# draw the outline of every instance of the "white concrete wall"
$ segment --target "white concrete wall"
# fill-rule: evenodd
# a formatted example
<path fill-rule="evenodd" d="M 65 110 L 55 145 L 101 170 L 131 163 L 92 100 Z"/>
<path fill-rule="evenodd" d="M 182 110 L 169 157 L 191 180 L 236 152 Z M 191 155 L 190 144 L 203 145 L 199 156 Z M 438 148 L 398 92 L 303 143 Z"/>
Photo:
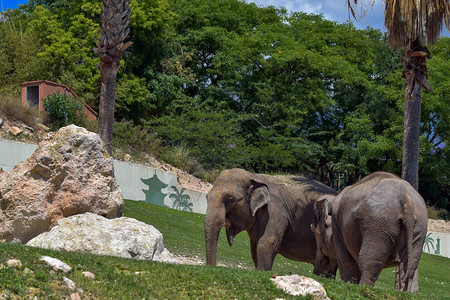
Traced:
<path fill-rule="evenodd" d="M 34 153 L 37 148 L 37 145 L 8 140 L 0 139 L 0 168 L 4 170 L 4 171 L 8 171 L 12 170 L 14 166 L 27 159 Z"/>
<path fill-rule="evenodd" d="M 159 193 L 165 195 L 162 205 L 172 208 L 176 197 L 177 192 L 173 187 L 177 188 L 179 199 L 184 200 L 184 205 L 178 205 L 178 209 L 185 210 L 205 214 L 206 212 L 206 194 L 196 191 L 182 188 L 177 185 L 177 176 L 175 173 L 136 164 L 114 160 L 114 166 L 116 179 L 125 199 L 140 201 L 146 201 L 146 195 L 144 191 L 151 188 L 142 181 L 151 178 L 156 175 L 157 179 L 167 186 L 161 189 Z M 8 171 L 12 170 L 14 166 L 27 159 L 32 155 L 37 148 L 37 145 L 30 144 L 8 140 L 0 139 L 0 166 L 4 171 Z"/>
<path fill-rule="evenodd" d="M 143 183 L 140 179 L 147 179 L 152 177 L 156 174 L 159 180 L 168 185 L 167 188 L 162 189 L 162 193 L 168 194 L 171 186 L 177 186 L 177 175 L 174 173 L 141 165 L 115 160 L 114 161 L 114 166 L 116 179 L 125 199 L 145 201 L 145 193 L 141 190 L 148 189 L 148 186 Z"/>
<path fill-rule="evenodd" d="M 450 258 L 450 234 L 446 233 L 430 232 L 430 230 L 427 234 L 427 235 L 423 249 L 423 252 L 431 254 L 440 255 L 445 257 Z"/>

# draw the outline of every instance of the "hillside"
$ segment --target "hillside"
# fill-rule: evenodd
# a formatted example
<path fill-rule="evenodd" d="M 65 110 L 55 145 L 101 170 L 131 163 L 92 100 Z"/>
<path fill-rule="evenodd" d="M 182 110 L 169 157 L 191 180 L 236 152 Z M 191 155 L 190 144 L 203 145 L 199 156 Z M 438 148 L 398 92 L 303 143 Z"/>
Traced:
<path fill-rule="evenodd" d="M 47 135 L 51 133 L 50 129 L 46 126 L 40 123 L 36 123 L 34 127 L 29 126 L 18 120 L 10 120 L 0 114 L 1 121 L 0 122 L 0 138 L 36 144 L 43 140 Z M 188 173 L 169 164 L 157 160 L 154 156 L 143 153 L 140 155 L 145 157 L 145 160 L 140 159 L 139 161 L 134 160 L 132 156 L 128 155 L 125 155 L 126 161 L 142 164 L 159 169 L 172 172 L 177 174 L 178 182 L 179 186 L 201 192 L 207 193 L 212 186 L 212 184 L 204 181 Z"/>

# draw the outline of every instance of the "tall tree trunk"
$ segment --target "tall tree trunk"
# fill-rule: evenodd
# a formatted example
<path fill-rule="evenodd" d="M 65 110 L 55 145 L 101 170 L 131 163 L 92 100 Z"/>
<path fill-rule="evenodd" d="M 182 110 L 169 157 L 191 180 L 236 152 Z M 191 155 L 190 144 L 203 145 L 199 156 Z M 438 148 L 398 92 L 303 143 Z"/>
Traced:
<path fill-rule="evenodd" d="M 405 78 L 405 90 L 404 117 L 402 161 L 402 178 L 408 182 L 418 191 L 418 176 L 419 150 L 420 128 L 421 100 L 421 96 L 422 88 L 420 83 L 417 83 L 412 72 L 408 73 Z"/>
<path fill-rule="evenodd" d="M 102 5 L 101 16 L 102 24 L 100 30 L 100 40 L 96 42 L 96 48 L 93 49 L 100 57 L 101 90 L 99 114 L 99 134 L 105 144 L 106 149 L 109 155 L 112 155 L 113 124 L 114 120 L 115 96 L 116 76 L 120 65 L 120 61 L 123 53 L 133 42 L 123 43 L 129 32 L 129 24 L 131 15 L 131 11 L 129 5 L 130 0 L 103 0 Z"/>
<path fill-rule="evenodd" d="M 417 191 L 419 180 L 419 152 L 420 130 L 421 104 L 422 85 L 431 91 L 431 87 L 426 79 L 427 74 L 426 67 L 426 59 L 429 51 L 425 48 L 417 50 L 417 48 L 412 51 L 405 51 L 403 58 L 404 60 L 404 70 L 403 74 L 404 80 L 404 98 L 405 96 L 404 111 L 403 151 L 402 164 L 402 178 L 411 184 Z"/>
<path fill-rule="evenodd" d="M 418 46 L 412 46 L 410 51 L 405 51 L 403 58 L 404 60 L 404 69 L 403 73 L 404 81 L 404 95 L 405 99 L 404 108 L 404 122 L 402 158 L 402 178 L 412 185 L 418 192 L 419 180 L 419 153 L 420 131 L 421 103 L 422 85 L 429 91 L 432 91 L 431 87 L 426 79 L 427 73 L 426 64 L 426 60 L 429 55 L 428 49 Z M 410 292 L 418 292 L 418 271 L 416 268 Z M 397 267 L 395 279 L 396 283 L 396 288 L 400 289 L 400 280 L 399 267 Z"/>
<path fill-rule="evenodd" d="M 115 98 L 116 76 L 118 68 L 111 67 L 102 65 L 100 68 L 101 80 L 101 90 L 99 110 L 99 115 L 98 132 L 101 138 L 105 144 L 105 147 L 109 155 L 112 155 L 113 124 L 114 118 Z"/>

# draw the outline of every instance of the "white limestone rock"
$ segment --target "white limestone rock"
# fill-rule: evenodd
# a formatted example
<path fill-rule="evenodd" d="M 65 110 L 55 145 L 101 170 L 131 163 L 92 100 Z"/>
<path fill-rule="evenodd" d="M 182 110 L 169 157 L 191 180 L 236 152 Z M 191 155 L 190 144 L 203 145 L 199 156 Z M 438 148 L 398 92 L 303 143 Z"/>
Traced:
<path fill-rule="evenodd" d="M 72 268 L 67 264 L 58 259 L 48 256 L 42 256 L 40 260 L 45 262 L 47 265 L 51 266 L 54 271 L 61 271 L 65 273 L 68 273 L 72 271 Z"/>
<path fill-rule="evenodd" d="M 12 171 L 3 173 L 0 177 L 0 241 L 24 243 L 55 226 L 59 219 L 80 213 L 91 212 L 110 218 L 122 217 L 123 199 L 122 194 L 117 185 L 114 173 L 113 159 L 107 155 L 102 141 L 98 134 L 90 132 L 83 128 L 73 125 L 69 125 L 52 134 L 39 144 L 38 148 L 29 159 L 17 165 Z"/>
<path fill-rule="evenodd" d="M 52 228 L 50 232 L 44 233 L 29 241 L 26 245 L 48 249 L 85 252 L 102 255 L 108 255 L 129 258 L 143 259 L 174 263 L 178 263 L 175 257 L 164 247 L 162 234 L 154 227 L 132 218 L 123 217 L 114 219 L 108 219 L 92 213 L 85 213 L 58 220 L 58 225 Z"/>
<path fill-rule="evenodd" d="M 276 285 L 279 289 L 281 289 L 288 294 L 295 296 L 307 296 L 308 294 L 312 295 L 314 299 L 326 300 L 330 298 L 327 297 L 326 291 L 320 283 L 311 278 L 306 277 L 295 274 L 287 276 L 278 276 L 271 279 Z"/>

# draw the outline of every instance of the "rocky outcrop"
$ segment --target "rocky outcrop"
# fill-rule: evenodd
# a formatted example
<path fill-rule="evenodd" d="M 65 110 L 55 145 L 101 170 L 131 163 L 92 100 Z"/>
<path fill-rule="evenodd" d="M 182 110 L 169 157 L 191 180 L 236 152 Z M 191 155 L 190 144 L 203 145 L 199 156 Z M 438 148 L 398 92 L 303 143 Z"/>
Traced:
<path fill-rule="evenodd" d="M 320 283 L 313 279 L 295 274 L 291 275 L 285 276 L 278 276 L 271 279 L 277 286 L 289 295 L 306 297 L 308 295 L 312 295 L 313 299 L 321 299 L 326 300 L 328 299 L 326 291 Z"/>
<path fill-rule="evenodd" d="M 59 219 L 81 213 L 90 212 L 110 218 L 120 217 L 122 213 L 123 203 L 122 193 L 118 187 L 114 175 L 113 159 L 107 155 L 100 137 L 96 134 L 74 125 L 70 125 L 49 136 L 39 144 L 38 148 L 30 158 L 16 166 L 11 172 L 0 173 L 0 241 L 24 243 L 41 233 L 47 231 L 58 223 Z"/>
<path fill-rule="evenodd" d="M 110 220 L 92 213 L 85 213 L 85 214 L 73 216 L 59 220 L 57 225 L 49 232 L 41 234 L 28 242 L 27 245 L 47 249 L 86 252 L 102 255 L 108 255 L 128 258 L 132 258 L 177 263 L 177 261 L 171 253 L 164 247 L 162 234 L 154 227 L 132 218 L 123 217 Z"/>

